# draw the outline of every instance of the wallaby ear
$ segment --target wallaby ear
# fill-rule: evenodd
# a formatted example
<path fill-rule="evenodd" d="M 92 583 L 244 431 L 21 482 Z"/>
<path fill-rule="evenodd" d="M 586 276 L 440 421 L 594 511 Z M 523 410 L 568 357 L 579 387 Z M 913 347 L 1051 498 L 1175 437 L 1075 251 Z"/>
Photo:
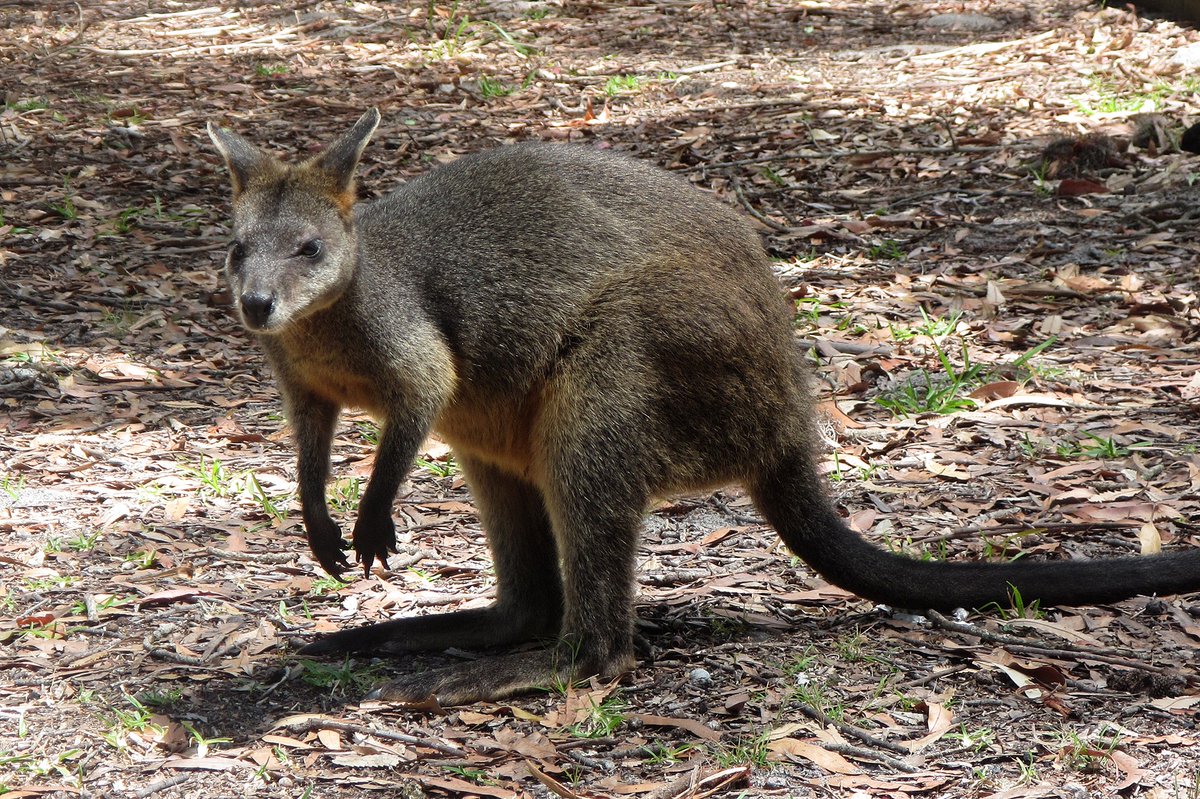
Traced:
<path fill-rule="evenodd" d="M 349 204 L 353 203 L 354 174 L 363 150 L 380 122 L 380 112 L 375 108 L 371 108 L 362 115 L 351 129 L 334 142 L 323 152 L 312 159 L 310 163 L 324 172 L 331 181 L 330 187 L 336 194 L 349 198 Z"/>
<path fill-rule="evenodd" d="M 260 149 L 241 136 L 210 121 L 206 124 L 209 136 L 223 157 L 230 172 L 234 195 L 241 193 L 246 187 L 253 176 L 272 170 L 276 165 L 276 159 Z"/>

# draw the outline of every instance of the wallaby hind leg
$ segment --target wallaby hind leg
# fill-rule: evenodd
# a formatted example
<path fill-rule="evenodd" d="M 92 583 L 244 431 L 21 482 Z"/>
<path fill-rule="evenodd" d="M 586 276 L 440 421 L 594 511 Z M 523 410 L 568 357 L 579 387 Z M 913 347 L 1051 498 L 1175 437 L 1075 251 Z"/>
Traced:
<path fill-rule="evenodd" d="M 633 668 L 632 606 L 637 535 L 648 494 L 643 451 L 639 448 L 636 420 L 645 416 L 625 404 L 626 396 L 613 403 L 593 386 L 572 383 L 571 375 L 561 375 L 549 395 L 542 417 L 547 421 L 537 443 L 543 460 L 534 469 L 539 476 L 562 562 L 564 602 L 561 638 L 550 648 L 498 657 L 402 678 L 377 693 L 384 700 L 415 702 L 434 695 L 443 705 L 496 699 L 538 688 L 565 684 L 590 676 L 614 677 Z M 597 367 L 586 371 L 598 376 L 612 373 Z"/>
<path fill-rule="evenodd" d="M 398 619 L 335 633 L 303 647 L 301 654 L 340 653 L 350 651 L 377 651 L 394 653 L 451 648 L 480 648 L 517 643 L 538 638 L 552 639 L 558 635 L 563 612 L 562 585 L 556 546 L 541 494 L 533 485 L 474 458 L 460 457 L 460 462 L 479 511 L 497 571 L 497 601 L 492 607 Z"/>
<path fill-rule="evenodd" d="M 586 677 L 615 677 L 635 667 L 631 627 L 632 597 L 632 564 L 640 512 L 609 513 L 592 503 L 567 500 L 552 513 L 563 554 L 566 602 L 562 637 L 550 647 L 484 659 L 402 677 L 379 690 L 371 697 L 393 702 L 421 702 L 432 696 L 445 705 L 494 700 L 538 689 L 564 686 Z M 605 486 L 571 481 L 579 493 L 606 494 Z"/>
<path fill-rule="evenodd" d="M 490 658 L 404 677 L 378 690 L 372 697 L 397 702 L 420 702 L 432 696 L 445 705 L 495 700 L 534 689 L 561 686 L 594 675 L 612 678 L 634 667 L 631 624 L 634 552 L 642 503 L 615 502 L 610 480 L 589 481 L 576 471 L 573 478 L 548 500 L 558 540 L 563 553 L 565 605 L 561 639 L 548 648 Z"/>

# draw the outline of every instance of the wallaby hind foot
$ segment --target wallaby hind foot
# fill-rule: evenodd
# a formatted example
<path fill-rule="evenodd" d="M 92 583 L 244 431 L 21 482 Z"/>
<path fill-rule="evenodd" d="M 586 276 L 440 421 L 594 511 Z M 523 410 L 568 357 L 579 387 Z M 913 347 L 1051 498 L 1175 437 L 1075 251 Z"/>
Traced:
<path fill-rule="evenodd" d="M 633 669 L 635 663 L 631 653 L 603 664 L 579 660 L 577 652 L 564 643 L 551 648 L 494 657 L 452 667 L 431 670 L 395 680 L 372 692 L 367 698 L 406 704 L 420 704 L 432 697 L 442 706 L 466 704 L 484 699 L 493 701 L 536 690 L 562 690 L 577 683 L 582 678 L 597 676 L 603 679 L 617 677 Z"/>
<path fill-rule="evenodd" d="M 310 549 L 325 571 L 339 575 L 351 564 L 325 495 L 335 423 L 342 407 L 362 408 L 382 422 L 376 460 L 353 529 L 354 558 L 366 573 L 396 548 L 393 500 L 424 438 L 435 430 L 452 448 L 478 506 L 496 568 L 496 602 L 489 608 L 395 620 L 344 631 L 309 644 L 305 653 L 492 647 L 542 639 L 547 647 L 416 675 L 381 690 L 382 697 L 416 702 L 431 694 L 448 704 L 505 696 L 597 674 L 611 676 L 633 667 L 632 615 L 638 528 L 652 498 L 741 481 L 790 548 L 832 582 L 877 601 L 915 609 L 1003 604 L 1014 589 L 1027 601 L 1081 604 L 1151 593 L 1200 591 L 1200 549 L 1189 547 L 1168 555 L 1084 562 L 922 563 L 885 552 L 849 530 L 828 499 L 816 468 L 814 423 L 806 363 L 795 343 L 791 316 L 755 230 L 733 210 L 651 165 L 583 146 L 522 144 L 460 158 L 371 203 L 355 204 L 354 175 L 361 153 L 380 120 L 373 109 L 323 152 L 297 165 L 286 165 L 236 134 L 211 124 L 208 131 L 229 167 L 233 188 L 233 237 L 225 267 L 244 325 L 265 347 L 294 432 L 300 502 Z"/>

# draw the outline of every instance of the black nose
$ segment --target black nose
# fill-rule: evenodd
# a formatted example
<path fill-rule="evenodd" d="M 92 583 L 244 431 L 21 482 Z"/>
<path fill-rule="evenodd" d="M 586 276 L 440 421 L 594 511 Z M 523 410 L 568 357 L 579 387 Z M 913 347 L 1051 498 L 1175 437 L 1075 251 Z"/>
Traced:
<path fill-rule="evenodd" d="M 240 300 L 243 317 L 250 328 L 260 328 L 265 327 L 275 306 L 276 296 L 272 293 L 249 292 L 242 295 Z"/>

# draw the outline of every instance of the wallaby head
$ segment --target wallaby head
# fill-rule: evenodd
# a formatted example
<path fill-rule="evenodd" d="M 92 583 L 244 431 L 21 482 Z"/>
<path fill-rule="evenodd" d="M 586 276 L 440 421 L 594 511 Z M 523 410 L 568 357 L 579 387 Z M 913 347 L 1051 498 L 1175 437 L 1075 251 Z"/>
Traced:
<path fill-rule="evenodd" d="M 209 122 L 207 131 L 229 167 L 233 191 L 233 239 L 226 261 L 226 270 L 242 320 L 249 329 L 264 334 L 278 333 L 292 323 L 335 302 L 351 282 L 357 262 L 357 242 L 352 217 L 355 198 L 354 174 L 362 152 L 380 120 L 379 111 L 370 109 L 342 136 L 321 153 L 297 165 L 287 165 L 235 133 Z"/>

